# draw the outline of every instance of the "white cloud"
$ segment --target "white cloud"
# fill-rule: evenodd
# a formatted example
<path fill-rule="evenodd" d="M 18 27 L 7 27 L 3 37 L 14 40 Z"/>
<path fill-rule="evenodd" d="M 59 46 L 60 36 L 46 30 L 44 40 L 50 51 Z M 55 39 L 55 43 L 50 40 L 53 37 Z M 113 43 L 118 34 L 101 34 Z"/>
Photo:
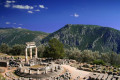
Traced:
<path fill-rule="evenodd" d="M 7 0 L 6 1 L 4 7 L 7 7 L 8 8 L 12 6 L 11 3 L 15 3 L 17 1 L 11 0 L 13 1 Z"/>
<path fill-rule="evenodd" d="M 10 22 L 6 22 L 6 24 L 10 24 Z"/>
<path fill-rule="evenodd" d="M 75 13 L 74 16 L 75 17 L 79 17 L 79 14 Z"/>
<path fill-rule="evenodd" d="M 41 11 L 38 9 L 34 11 L 39 11 L 37 12 Z"/>
<path fill-rule="evenodd" d="M 25 5 L 13 5 L 12 8 L 23 9 L 34 9 L 34 7 L 33 6 Z"/>
<path fill-rule="evenodd" d="M 45 8 L 44 5 L 39 5 L 40 8 Z"/>
<path fill-rule="evenodd" d="M 3 6 L 8 8 L 12 6 L 9 4 L 6 4 Z"/>
<path fill-rule="evenodd" d="M 79 14 L 75 13 L 72 15 L 70 15 L 75 17 L 78 18 L 79 16 Z"/>
<path fill-rule="evenodd" d="M 11 1 L 7 0 L 6 3 L 6 4 L 15 3 L 15 1 Z"/>
<path fill-rule="evenodd" d="M 33 11 L 28 11 L 28 13 L 33 13 Z"/>
<path fill-rule="evenodd" d="M 20 29 L 22 29 L 22 27 L 17 27 Z"/>
<path fill-rule="evenodd" d="M 29 13 L 39 12 L 41 8 L 42 9 L 48 9 L 48 7 L 46 7 L 43 5 L 38 5 L 40 4 L 36 5 L 32 5 L 34 6 L 29 5 L 25 4 L 27 5 L 19 4 L 15 4 L 17 0 L 5 0 L 4 4 L 5 2 L 4 7 L 9 8 L 19 9 L 28 10 L 27 12 Z M 33 12 L 33 11 L 34 11 L 35 12 Z"/>

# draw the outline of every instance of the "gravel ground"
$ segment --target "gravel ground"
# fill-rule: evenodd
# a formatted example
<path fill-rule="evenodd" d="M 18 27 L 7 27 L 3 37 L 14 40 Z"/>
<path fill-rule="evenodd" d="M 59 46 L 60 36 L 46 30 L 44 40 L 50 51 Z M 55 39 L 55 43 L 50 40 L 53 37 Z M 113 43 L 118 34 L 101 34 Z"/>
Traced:
<path fill-rule="evenodd" d="M 80 80 L 81 80 L 90 73 L 92 72 L 82 71 L 84 70 L 79 70 L 75 68 L 68 65 L 62 65 L 64 68 L 70 72 L 73 79 L 73 80 L 77 78 L 79 76 L 80 76 Z"/>

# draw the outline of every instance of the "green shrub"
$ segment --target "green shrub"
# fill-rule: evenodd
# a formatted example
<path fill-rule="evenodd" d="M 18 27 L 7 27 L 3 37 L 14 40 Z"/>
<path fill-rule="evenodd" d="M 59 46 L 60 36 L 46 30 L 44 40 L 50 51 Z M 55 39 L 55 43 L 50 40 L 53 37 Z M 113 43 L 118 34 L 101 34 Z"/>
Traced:
<path fill-rule="evenodd" d="M 95 60 L 94 59 L 93 64 L 99 65 L 102 64 L 100 65 L 105 65 L 105 62 L 102 60 Z"/>

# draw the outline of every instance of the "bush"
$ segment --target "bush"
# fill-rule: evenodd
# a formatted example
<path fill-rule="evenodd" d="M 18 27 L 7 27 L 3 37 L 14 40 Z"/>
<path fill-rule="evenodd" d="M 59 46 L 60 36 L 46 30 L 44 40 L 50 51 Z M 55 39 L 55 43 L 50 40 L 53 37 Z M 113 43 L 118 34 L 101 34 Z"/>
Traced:
<path fill-rule="evenodd" d="M 100 65 L 105 65 L 105 62 L 102 60 L 95 60 L 94 59 L 93 64 Z"/>

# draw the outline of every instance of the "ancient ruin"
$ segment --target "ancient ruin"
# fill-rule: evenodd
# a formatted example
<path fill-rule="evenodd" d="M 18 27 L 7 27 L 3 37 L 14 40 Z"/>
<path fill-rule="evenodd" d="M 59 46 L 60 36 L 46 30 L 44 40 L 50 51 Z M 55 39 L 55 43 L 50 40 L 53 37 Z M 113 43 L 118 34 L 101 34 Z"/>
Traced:
<path fill-rule="evenodd" d="M 28 48 L 30 51 L 30 59 L 33 59 L 33 57 L 32 54 L 33 56 L 32 52 L 32 48 L 35 48 L 35 58 L 37 58 L 37 46 L 36 48 L 35 42 L 28 42 L 26 43 L 25 56 L 25 62 L 28 63 Z"/>
<path fill-rule="evenodd" d="M 35 43 L 36 42 L 28 42 L 26 43 L 25 54 L 24 58 L 16 57 L 18 58 L 16 58 L 12 56 L 11 57 L 6 55 L 1 55 L 0 60 L 0 67 L 4 67 L 5 68 L 0 68 L 0 71 L 4 77 L 8 80 L 120 80 L 120 70 L 119 68 L 115 68 L 112 66 L 107 66 L 92 64 L 84 63 L 80 63 L 74 60 L 70 59 L 58 59 L 54 60 L 46 58 L 38 58 L 37 47 Z M 35 55 L 33 58 L 33 50 L 31 49 L 35 49 Z M 28 51 L 29 49 L 30 56 L 29 58 L 28 54 L 29 56 Z M 14 73 L 16 74 L 13 74 Z"/>

